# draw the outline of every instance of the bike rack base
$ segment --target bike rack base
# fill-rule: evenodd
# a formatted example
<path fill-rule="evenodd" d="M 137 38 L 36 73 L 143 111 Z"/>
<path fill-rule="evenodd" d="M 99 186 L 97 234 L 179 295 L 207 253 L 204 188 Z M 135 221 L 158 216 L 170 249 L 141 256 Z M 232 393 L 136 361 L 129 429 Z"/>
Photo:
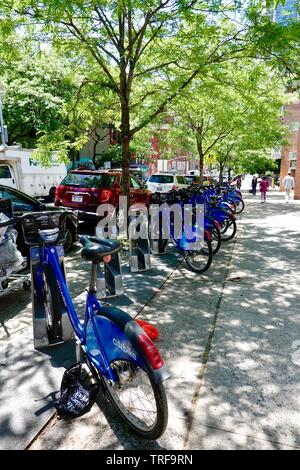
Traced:
<path fill-rule="evenodd" d="M 124 291 L 121 268 L 120 257 L 119 253 L 115 253 L 117 254 L 112 255 L 110 263 L 104 263 L 104 270 L 101 263 L 97 267 L 97 290 L 99 298 L 107 298 L 111 296 L 115 296 L 122 295 Z"/>
<path fill-rule="evenodd" d="M 137 239 L 139 240 L 129 240 L 129 263 L 131 272 L 145 271 L 151 268 L 150 249 L 150 244 L 148 240 Z"/>
<path fill-rule="evenodd" d="M 156 255 L 162 255 L 167 253 L 168 251 L 168 240 L 167 240 L 160 239 L 150 240 L 151 254 Z"/>

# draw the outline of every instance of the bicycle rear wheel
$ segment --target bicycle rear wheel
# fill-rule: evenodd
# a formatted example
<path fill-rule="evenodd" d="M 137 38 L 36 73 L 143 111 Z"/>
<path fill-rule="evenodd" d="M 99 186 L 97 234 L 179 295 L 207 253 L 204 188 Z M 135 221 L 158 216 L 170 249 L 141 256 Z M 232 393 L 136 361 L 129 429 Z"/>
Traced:
<path fill-rule="evenodd" d="M 111 363 L 110 365 L 117 378 L 116 383 L 112 383 L 103 376 L 101 378 L 110 399 L 121 416 L 135 432 L 144 438 L 150 440 L 158 439 L 164 432 L 167 426 L 168 418 L 168 410 L 166 394 L 162 383 L 158 384 L 154 383 L 149 373 L 142 369 L 137 367 L 133 362 L 121 360 Z"/>

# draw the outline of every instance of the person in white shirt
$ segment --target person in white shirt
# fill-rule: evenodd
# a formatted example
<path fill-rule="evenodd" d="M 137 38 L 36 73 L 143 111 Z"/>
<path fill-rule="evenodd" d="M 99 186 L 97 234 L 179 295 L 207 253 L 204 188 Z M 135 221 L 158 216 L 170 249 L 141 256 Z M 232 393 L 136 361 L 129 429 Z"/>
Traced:
<path fill-rule="evenodd" d="M 287 175 L 283 180 L 283 184 L 285 191 L 285 200 L 288 204 L 289 203 L 291 194 L 291 190 L 293 190 L 295 186 L 294 178 L 291 176 L 291 172 L 289 171 Z"/>

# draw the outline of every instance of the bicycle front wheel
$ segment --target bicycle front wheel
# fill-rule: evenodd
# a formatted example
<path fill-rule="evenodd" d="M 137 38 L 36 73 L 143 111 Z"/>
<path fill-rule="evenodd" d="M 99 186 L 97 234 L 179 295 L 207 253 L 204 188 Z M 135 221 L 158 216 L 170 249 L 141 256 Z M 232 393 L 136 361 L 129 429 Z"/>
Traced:
<path fill-rule="evenodd" d="M 245 203 L 244 203 L 243 199 L 240 199 L 236 204 L 236 214 L 238 214 L 242 213 L 245 207 Z"/>
<path fill-rule="evenodd" d="M 212 245 L 210 241 L 204 241 L 205 246 L 198 251 L 187 251 L 183 253 L 184 258 L 187 264 L 191 270 L 197 273 L 203 273 L 208 270 L 211 265 L 213 257 L 213 252 Z"/>
<path fill-rule="evenodd" d="M 235 236 L 237 229 L 236 221 L 232 219 L 227 219 L 221 223 L 221 237 L 222 241 L 228 241 L 232 239 Z"/>
<path fill-rule="evenodd" d="M 112 383 L 103 376 L 102 379 L 111 401 L 121 416 L 135 432 L 144 438 L 150 440 L 158 439 L 164 432 L 167 426 L 168 418 L 168 410 L 166 394 L 162 383 L 158 384 L 154 383 L 149 373 L 142 369 L 137 367 L 134 363 L 129 361 L 120 360 L 112 363 L 110 365 L 117 378 L 116 382 Z"/>

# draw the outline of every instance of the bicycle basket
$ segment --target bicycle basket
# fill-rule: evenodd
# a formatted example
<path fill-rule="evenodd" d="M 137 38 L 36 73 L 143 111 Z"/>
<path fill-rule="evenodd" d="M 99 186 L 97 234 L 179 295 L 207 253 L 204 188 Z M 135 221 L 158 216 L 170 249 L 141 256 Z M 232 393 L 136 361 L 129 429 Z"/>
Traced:
<path fill-rule="evenodd" d="M 62 240 L 65 229 L 65 213 L 61 211 L 46 211 L 44 212 L 33 212 L 25 215 L 22 220 L 22 226 L 24 237 L 25 243 L 28 245 L 35 245 L 39 244 L 39 230 L 45 230 L 59 228 L 60 232 L 60 238 Z"/>
<path fill-rule="evenodd" d="M 91 384 L 86 382 L 82 377 L 82 363 L 78 363 L 66 369 L 63 375 L 60 392 L 60 399 L 55 402 L 54 405 L 60 417 L 65 418 L 76 418 L 86 413 L 90 410 L 96 399 L 97 393 L 99 388 L 97 384 Z"/>

